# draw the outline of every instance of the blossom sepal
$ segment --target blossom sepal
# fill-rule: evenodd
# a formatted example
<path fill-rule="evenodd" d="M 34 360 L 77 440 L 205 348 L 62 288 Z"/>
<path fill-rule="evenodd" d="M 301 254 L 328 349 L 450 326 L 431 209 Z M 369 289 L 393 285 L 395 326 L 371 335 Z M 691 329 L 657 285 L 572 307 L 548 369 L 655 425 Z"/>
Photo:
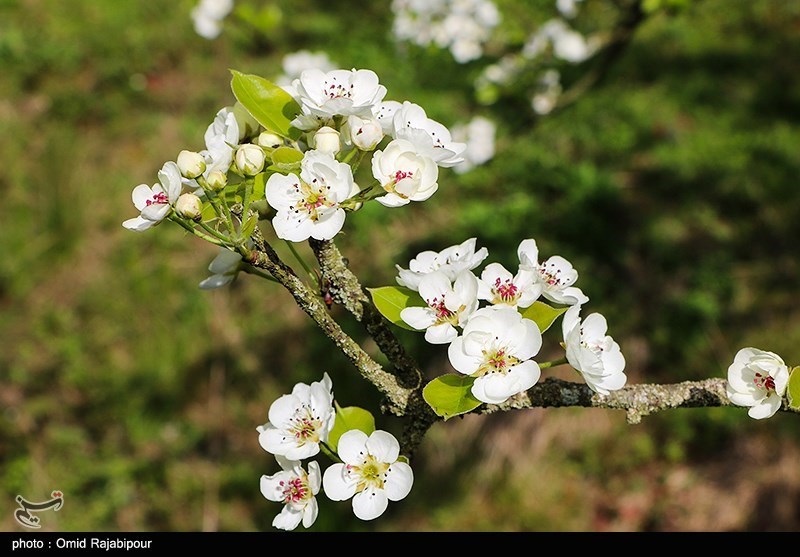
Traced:
<path fill-rule="evenodd" d="M 482 404 L 471 392 L 475 377 L 458 374 L 446 374 L 432 380 L 423 388 L 423 397 L 436 414 L 446 420 L 456 416 L 468 413 Z"/>
<path fill-rule="evenodd" d="M 359 407 L 353 406 L 342 408 L 334 401 L 336 417 L 334 425 L 330 432 L 327 444 L 335 453 L 338 449 L 339 440 L 344 433 L 351 430 L 359 430 L 369 435 L 376 429 L 374 416 L 368 411 Z"/>
<path fill-rule="evenodd" d="M 259 76 L 248 74 L 244 74 L 235 70 L 231 70 L 232 75 L 231 88 L 236 98 L 239 102 L 256 121 L 269 131 L 286 138 L 297 140 L 301 135 L 301 131 L 291 125 L 292 118 L 287 118 L 287 114 L 295 115 L 301 113 L 301 108 L 291 96 L 280 87 Z"/>
<path fill-rule="evenodd" d="M 374 305 L 383 316 L 392 323 L 404 329 L 412 331 L 419 332 L 419 330 L 412 327 L 403 320 L 400 316 L 402 310 L 411 307 L 417 307 L 424 308 L 428 306 L 418 293 L 406 287 L 385 286 L 387 287 L 367 288 L 371 295 Z"/>

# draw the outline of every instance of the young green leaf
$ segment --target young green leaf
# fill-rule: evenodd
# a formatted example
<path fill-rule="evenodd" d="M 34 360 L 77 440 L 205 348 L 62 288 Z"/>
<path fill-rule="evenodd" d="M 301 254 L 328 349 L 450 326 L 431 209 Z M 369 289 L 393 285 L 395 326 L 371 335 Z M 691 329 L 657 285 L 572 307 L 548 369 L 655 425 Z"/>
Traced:
<path fill-rule="evenodd" d="M 787 390 L 787 395 L 790 408 L 796 410 L 800 410 L 800 366 L 796 366 L 791 370 Z"/>
<path fill-rule="evenodd" d="M 261 77 L 249 74 L 244 74 L 235 70 L 230 70 L 233 76 L 231 86 L 234 95 L 241 105 L 266 129 L 283 137 L 295 140 L 300 137 L 301 131 L 291 126 L 291 122 L 301 110 L 296 101 L 280 87 Z"/>
<path fill-rule="evenodd" d="M 368 435 L 375 431 L 375 422 L 374 418 L 370 412 L 359 407 L 352 406 L 343 408 L 336 404 L 336 417 L 334 425 L 329 435 L 328 444 L 334 451 L 337 451 L 339 438 L 346 432 L 350 430 L 356 429 L 361 431 Z"/>
<path fill-rule="evenodd" d="M 436 414 L 446 420 L 455 416 L 469 412 L 477 407 L 482 403 L 472 395 L 471 388 L 475 380 L 473 377 L 459 374 L 447 374 L 431 380 L 423 389 L 423 398 L 429 404 Z"/>
<path fill-rule="evenodd" d="M 367 289 L 371 294 L 374 304 L 380 313 L 387 319 L 394 324 L 402 328 L 413 331 L 418 331 L 405 323 L 400 317 L 400 312 L 407 307 L 426 307 L 426 303 L 417 292 L 404 287 L 386 286 L 388 287 L 369 288 Z"/>
<path fill-rule="evenodd" d="M 254 179 L 250 201 L 252 203 L 256 201 L 261 200 L 265 198 L 265 193 L 266 173 L 263 172 L 256 175 Z"/>
<path fill-rule="evenodd" d="M 549 305 L 539 301 L 536 302 L 522 311 L 522 316 L 535 322 L 543 334 L 549 328 L 557 317 L 564 313 L 569 308 L 554 308 Z"/>

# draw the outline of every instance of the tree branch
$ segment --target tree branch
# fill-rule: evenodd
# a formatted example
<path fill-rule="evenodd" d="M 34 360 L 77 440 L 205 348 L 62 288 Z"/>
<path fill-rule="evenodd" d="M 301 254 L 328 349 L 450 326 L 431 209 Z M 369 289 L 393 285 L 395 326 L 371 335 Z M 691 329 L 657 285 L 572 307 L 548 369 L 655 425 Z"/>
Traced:
<path fill-rule="evenodd" d="M 548 378 L 527 391 L 513 397 L 504 403 L 479 407 L 473 413 L 486 414 L 515 409 L 559 407 L 588 407 L 625 410 L 628 423 L 639 424 L 644 416 L 671 409 L 709 407 L 735 406 L 726 395 L 726 378 L 713 378 L 697 381 L 687 381 L 675 384 L 646 384 L 630 385 L 607 395 L 601 395 L 594 392 L 585 384 L 567 381 L 555 378 Z M 785 400 L 781 411 L 800 413 L 789 407 Z"/>
<path fill-rule="evenodd" d="M 321 241 L 310 239 L 309 243 L 319 263 L 323 279 L 329 287 L 334 300 L 344 306 L 358 321 L 362 323 L 381 351 L 388 359 L 400 384 L 407 388 L 407 404 L 401 415 L 406 418 L 401 443 L 403 454 L 411 457 L 430 427 L 438 418 L 421 396 L 424 385 L 423 376 L 418 365 L 395 336 L 385 320 L 375 307 L 356 276 L 352 272 L 333 241 Z"/>
<path fill-rule="evenodd" d="M 359 344 L 346 334 L 335 320 L 329 314 L 327 308 L 317 293 L 313 291 L 282 261 L 274 250 L 264 239 L 258 227 L 252 236 L 254 250 L 245 255 L 247 262 L 253 266 L 267 271 L 290 292 L 298 306 L 308 315 L 350 360 L 365 378 L 369 381 L 386 397 L 388 410 L 399 416 L 405 415 L 411 397 L 411 390 L 400 383 L 395 375 L 386 371 L 361 348 Z"/>

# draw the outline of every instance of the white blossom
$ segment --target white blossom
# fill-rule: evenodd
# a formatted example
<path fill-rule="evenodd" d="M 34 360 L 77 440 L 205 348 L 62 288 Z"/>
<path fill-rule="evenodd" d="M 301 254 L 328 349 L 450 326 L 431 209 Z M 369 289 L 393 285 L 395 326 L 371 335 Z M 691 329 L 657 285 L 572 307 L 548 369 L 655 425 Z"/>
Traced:
<path fill-rule="evenodd" d="M 539 379 L 541 372 L 538 364 L 531 359 L 539 352 L 542 344 L 541 332 L 533 321 L 523 318 L 516 309 L 505 306 L 490 306 L 477 310 L 470 318 L 463 330 L 463 334 L 452 342 L 448 349 L 449 362 L 458 372 L 475 378 L 471 391 L 474 397 L 483 402 L 494 404 L 502 403 L 512 396 L 531 388 Z"/>
<path fill-rule="evenodd" d="M 237 146 L 235 157 L 236 168 L 245 176 L 254 176 L 263 170 L 266 159 L 265 151 L 258 145 L 248 143 Z"/>
<path fill-rule="evenodd" d="M 213 122 L 207 127 L 204 137 L 206 148 L 202 153 L 206 162 L 206 169 L 203 175 L 207 178 L 211 172 L 216 171 L 227 173 L 232 163 L 235 149 L 239 141 L 239 126 L 232 108 L 224 107 L 218 111 Z"/>
<path fill-rule="evenodd" d="M 505 305 L 511 307 L 527 308 L 532 305 L 541 294 L 542 288 L 535 280 L 535 275 L 533 271 L 525 269 L 520 269 L 515 276 L 499 263 L 491 263 L 484 268 L 478 283 L 478 298 L 494 305 Z"/>
<path fill-rule="evenodd" d="M 196 152 L 185 150 L 181 150 L 176 161 L 180 171 L 183 176 L 189 179 L 193 179 L 203 174 L 206 168 L 206 162 L 202 155 Z"/>
<path fill-rule="evenodd" d="M 386 431 L 376 430 L 368 436 L 360 430 L 349 430 L 340 437 L 338 445 L 338 453 L 343 462 L 330 466 L 323 475 L 323 486 L 325 494 L 333 501 L 342 501 L 352 498 L 352 506 L 355 516 L 362 520 L 372 520 L 383 514 L 387 507 L 389 501 L 398 501 L 406 497 L 412 488 L 414 478 L 412 469 L 407 463 L 399 459 L 399 444 L 395 437 Z"/>
<path fill-rule="evenodd" d="M 221 33 L 223 20 L 233 9 L 234 0 L 200 0 L 191 13 L 191 17 L 194 23 L 195 31 L 201 36 L 209 40 L 214 39 Z"/>
<path fill-rule="evenodd" d="M 408 204 L 411 201 L 424 201 L 434 194 L 438 188 L 438 165 L 429 157 L 418 153 L 413 143 L 402 139 L 395 139 L 389 143 L 384 150 L 375 152 L 372 158 L 372 172 L 375 179 L 379 181 L 381 186 L 388 194 L 375 199 L 386 207 L 396 207 Z"/>
<path fill-rule="evenodd" d="M 423 251 L 410 261 L 408 270 L 395 265 L 399 273 L 396 279 L 397 283 L 413 290 L 418 290 L 421 279 L 426 275 L 438 270 L 443 271 L 452 282 L 462 271 L 474 269 L 482 263 L 488 255 L 488 250 L 484 247 L 476 251 L 476 238 L 471 238 L 462 243 L 446 248 L 440 252 L 428 251 Z"/>
<path fill-rule="evenodd" d="M 240 254 L 222 246 L 218 254 L 209 265 L 208 269 L 211 275 L 199 283 L 199 287 L 206 290 L 218 288 L 226 285 L 230 283 L 234 280 L 238 273 L 242 263 L 242 258 Z"/>
<path fill-rule="evenodd" d="M 560 71 L 553 69 L 549 69 L 542 73 L 538 78 L 534 94 L 531 100 L 532 109 L 538 114 L 543 115 L 549 114 L 556 106 L 559 98 L 562 92 L 562 87 L 560 81 Z"/>
<path fill-rule="evenodd" d="M 342 129 L 342 133 L 348 145 L 353 145 L 357 148 L 364 151 L 371 151 L 381 142 L 384 136 L 383 128 L 379 119 L 375 117 L 362 117 L 351 114 L 347 119 Z"/>
<path fill-rule="evenodd" d="M 578 3 L 583 0 L 556 0 L 556 6 L 558 11 L 563 17 L 572 18 L 576 16 L 578 12 Z"/>
<path fill-rule="evenodd" d="M 198 196 L 192 193 L 183 193 L 178 198 L 175 204 L 175 212 L 182 218 L 193 220 L 199 220 L 202 212 L 202 202 Z"/>
<path fill-rule="evenodd" d="M 360 115 L 368 117 L 372 115 L 373 107 L 382 101 L 387 89 L 379 83 L 378 76 L 372 70 L 336 70 L 325 72 L 318 69 L 309 69 L 302 72 L 299 78 L 294 80 L 292 85 L 297 94 L 296 98 L 303 111 L 302 115 L 293 121 L 294 126 L 307 131 L 326 125 L 333 116 L 342 115 Z"/>
<path fill-rule="evenodd" d="M 526 239 L 521 242 L 518 248 L 518 254 L 520 262 L 520 269 L 525 269 L 533 271 L 535 280 L 542 289 L 542 296 L 555 303 L 571 305 L 586 303 L 588 299 L 579 288 L 572 286 L 577 280 L 578 274 L 569 261 L 559 256 L 552 256 L 539 264 L 538 257 L 538 248 L 534 239 Z"/>
<path fill-rule="evenodd" d="M 546 22 L 534 33 L 530 36 L 523 48 L 522 53 L 526 58 L 534 59 L 545 53 L 550 46 L 552 53 L 556 58 L 574 64 L 580 63 L 593 55 L 597 47 L 597 40 L 588 40 L 581 33 L 571 28 L 563 19 L 555 18 Z"/>
<path fill-rule="evenodd" d="M 284 503 L 282 511 L 275 517 L 272 523 L 273 527 L 284 530 L 294 530 L 301 522 L 306 529 L 312 526 L 318 516 L 318 504 L 315 497 L 319 492 L 321 485 L 321 478 L 320 467 L 316 461 L 309 462 L 307 474 L 299 461 L 287 459 L 277 454 L 276 459 L 283 470 L 270 476 L 262 475 L 260 482 L 260 488 L 264 497 L 271 501 Z"/>
<path fill-rule="evenodd" d="M 466 148 L 466 144 L 453 141 L 449 130 L 442 124 L 432 119 L 428 118 L 423 108 L 406 100 L 395 112 L 393 118 L 393 133 L 389 134 L 398 139 L 404 139 L 412 143 L 419 154 L 430 157 L 440 166 L 450 168 L 464 161 L 463 153 Z"/>
<path fill-rule="evenodd" d="M 314 149 L 334 155 L 340 151 L 341 147 L 340 136 L 340 132 L 328 126 L 325 126 L 314 132 L 311 137 L 310 146 Z"/>
<path fill-rule="evenodd" d="M 397 40 L 408 41 L 421 46 L 433 44 L 441 48 L 449 49 L 455 60 L 462 64 L 480 58 L 483 53 L 483 46 L 491 37 L 492 31 L 500 21 L 500 15 L 494 3 L 488 0 L 393 0 L 392 7 L 395 17 L 393 24 L 393 31 Z"/>
<path fill-rule="evenodd" d="M 788 368 L 780 356 L 775 353 L 754 348 L 743 348 L 737 352 L 733 362 L 728 369 L 726 390 L 729 398 L 733 403 L 742 406 L 749 406 L 748 415 L 755 419 L 762 419 L 771 417 L 780 409 L 789 379 L 789 373 Z"/>
<path fill-rule="evenodd" d="M 432 344 L 444 344 L 452 342 L 458 335 L 457 327 L 463 327 L 478 307 L 478 281 L 471 271 L 465 270 L 458 274 L 453 283 L 443 271 L 435 271 L 424 276 L 419 282 L 419 292 L 428 307 L 407 307 L 400 311 L 401 320 L 418 330 L 425 330 L 425 340 Z"/>
<path fill-rule="evenodd" d="M 300 460 L 319 454 L 319 442 L 326 442 L 335 421 L 333 402 L 332 382 L 326 372 L 322 380 L 308 385 L 301 383 L 295 385 L 291 394 L 280 396 L 270 407 L 268 413 L 269 422 L 257 428 L 260 446 L 274 455 L 280 455 L 290 460 Z"/>
<path fill-rule="evenodd" d="M 146 230 L 159 223 L 170 214 L 181 193 L 182 187 L 182 178 L 177 163 L 170 161 L 164 164 L 158 173 L 159 183 L 151 187 L 145 184 L 141 184 L 135 187 L 132 193 L 132 200 L 136 209 L 140 211 L 140 215 L 123 222 L 123 226 L 130 230 L 141 232 Z"/>
<path fill-rule="evenodd" d="M 454 171 L 461 174 L 489 161 L 495 155 L 495 138 L 496 126 L 492 121 L 484 117 L 477 116 L 468 123 L 464 125 L 455 126 L 452 131 L 452 137 L 454 141 L 465 143 L 464 161 L 454 167 Z"/>
<path fill-rule="evenodd" d="M 314 52 L 304 49 L 285 55 L 281 62 L 283 74 L 277 77 L 275 83 L 281 87 L 294 97 L 297 97 L 297 92 L 292 85 L 293 81 L 299 77 L 304 70 L 315 69 L 328 72 L 336 69 L 336 65 L 331 61 L 327 53 L 320 51 Z"/>
<path fill-rule="evenodd" d="M 381 126 L 383 133 L 392 137 L 394 137 L 395 130 L 394 125 L 394 116 L 398 110 L 402 107 L 402 103 L 395 101 L 385 101 L 376 105 L 373 109 L 373 116 Z"/>
<path fill-rule="evenodd" d="M 581 321 L 579 314 L 581 309 L 581 305 L 574 305 L 563 315 L 562 329 L 567 359 L 570 365 L 581 373 L 589 387 L 595 392 L 606 395 L 611 391 L 620 389 L 625 385 L 627 378 L 623 372 L 626 363 L 619 346 L 607 332 L 607 321 L 600 313 L 592 313 Z"/>
<path fill-rule="evenodd" d="M 341 229 L 345 220 L 345 212 L 339 204 L 360 191 L 353 180 L 351 166 L 336 161 L 331 154 L 314 150 L 305 152 L 301 165 L 300 177 L 292 173 L 288 175 L 272 174 L 266 184 L 266 201 L 278 212 L 271 222 L 279 238 L 295 242 L 303 241 L 311 237 L 320 240 L 332 239 Z"/>

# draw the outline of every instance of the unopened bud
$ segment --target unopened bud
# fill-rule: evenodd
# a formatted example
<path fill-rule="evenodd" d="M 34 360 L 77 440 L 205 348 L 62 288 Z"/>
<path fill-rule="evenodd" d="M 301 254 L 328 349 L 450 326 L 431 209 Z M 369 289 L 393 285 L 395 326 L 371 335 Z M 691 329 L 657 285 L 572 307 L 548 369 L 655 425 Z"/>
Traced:
<path fill-rule="evenodd" d="M 271 132 L 265 131 L 260 134 L 257 140 L 257 144 L 264 149 L 275 149 L 283 145 L 283 141 L 281 137 Z"/>
<path fill-rule="evenodd" d="M 175 207 L 175 210 L 178 215 L 184 218 L 192 220 L 199 220 L 202 212 L 202 203 L 200 199 L 197 195 L 190 193 L 184 193 L 178 197 Z"/>
<path fill-rule="evenodd" d="M 182 175 L 187 178 L 192 179 L 196 178 L 206 171 L 206 163 L 202 155 L 196 152 L 186 150 L 182 150 L 177 157 L 177 164 Z"/>
<path fill-rule="evenodd" d="M 206 178 L 206 182 L 209 188 L 214 191 L 220 191 L 226 187 L 227 183 L 227 175 L 219 170 L 215 170 L 210 172 Z"/>
<path fill-rule="evenodd" d="M 254 176 L 263 170 L 265 162 L 265 154 L 262 148 L 254 144 L 243 144 L 238 147 L 235 157 L 235 162 L 236 166 L 241 173 L 247 176 Z"/>
<path fill-rule="evenodd" d="M 338 131 L 328 126 L 324 126 L 317 131 L 313 136 L 311 142 L 314 149 L 332 154 L 333 155 L 339 152 L 341 147 L 340 142 L 340 135 Z"/>
<path fill-rule="evenodd" d="M 363 119 L 352 114 L 348 119 L 347 123 L 350 139 L 355 146 L 361 150 L 366 151 L 371 151 L 378 145 L 383 138 L 384 134 L 381 125 L 377 119 Z"/>

